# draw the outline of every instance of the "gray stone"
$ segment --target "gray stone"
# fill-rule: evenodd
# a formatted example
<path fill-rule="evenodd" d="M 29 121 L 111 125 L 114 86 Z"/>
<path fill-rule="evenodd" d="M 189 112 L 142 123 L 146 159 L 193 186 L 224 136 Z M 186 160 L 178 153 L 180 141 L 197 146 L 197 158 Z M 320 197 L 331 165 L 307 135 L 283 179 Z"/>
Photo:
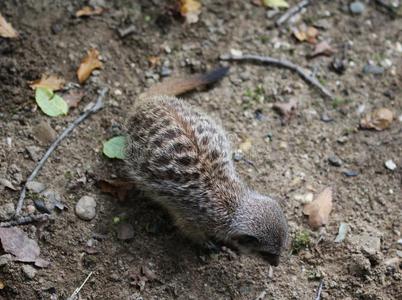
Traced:
<path fill-rule="evenodd" d="M 22 268 L 22 270 L 27 279 L 33 279 L 35 276 L 37 272 L 37 270 L 33 267 L 30 265 L 23 265 Z"/>
<path fill-rule="evenodd" d="M 328 161 L 332 166 L 339 167 L 343 164 L 342 160 L 337 156 L 335 155 L 333 155 L 328 158 Z"/>
<path fill-rule="evenodd" d="M 0 221 L 6 221 L 10 219 L 14 216 L 15 212 L 15 208 L 13 203 L 10 202 L 0 206 Z"/>
<path fill-rule="evenodd" d="M 163 77 L 165 77 L 170 76 L 172 72 L 170 68 L 163 66 L 160 71 L 160 75 Z"/>
<path fill-rule="evenodd" d="M 358 1 L 354 1 L 356 2 L 352 2 L 349 7 L 351 12 L 354 14 L 362 14 L 365 8 L 365 6 L 362 2 Z"/>
<path fill-rule="evenodd" d="M 40 148 L 36 146 L 27 146 L 26 149 L 30 158 L 34 161 L 36 162 L 37 160 L 38 162 L 41 157 L 40 154 L 41 148 Z"/>
<path fill-rule="evenodd" d="M 8 265 L 12 260 L 12 255 L 8 254 L 5 254 L 0 256 L 0 267 L 2 267 Z"/>
<path fill-rule="evenodd" d="M 379 66 L 370 64 L 366 64 L 363 68 L 363 73 L 366 74 L 371 74 L 378 75 L 384 73 L 384 68 Z"/>
<path fill-rule="evenodd" d="M 89 196 L 83 196 L 77 203 L 75 207 L 75 212 L 77 216 L 81 219 L 86 220 L 91 220 L 95 217 L 96 213 L 96 202 L 94 198 Z"/>
<path fill-rule="evenodd" d="M 42 183 L 35 181 L 29 181 L 31 182 L 27 182 L 26 186 L 28 190 L 33 192 L 36 193 L 40 193 L 45 190 L 46 186 Z"/>
<path fill-rule="evenodd" d="M 354 243 L 359 249 L 362 253 L 366 255 L 373 256 L 378 252 L 380 251 L 381 245 L 381 239 L 378 237 L 371 234 L 365 233 L 363 234 L 358 236 L 354 238 Z"/>

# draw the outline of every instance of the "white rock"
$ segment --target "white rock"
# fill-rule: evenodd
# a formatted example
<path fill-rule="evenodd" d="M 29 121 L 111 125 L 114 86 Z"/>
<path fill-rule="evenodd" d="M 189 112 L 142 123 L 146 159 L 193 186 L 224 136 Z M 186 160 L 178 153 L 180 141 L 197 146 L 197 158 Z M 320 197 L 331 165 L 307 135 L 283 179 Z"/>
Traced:
<path fill-rule="evenodd" d="M 396 165 L 394 161 L 392 160 L 387 160 L 386 162 L 385 160 L 385 164 L 384 162 L 386 168 L 392 171 L 396 169 L 397 166 Z"/>
<path fill-rule="evenodd" d="M 94 198 L 89 196 L 83 196 L 77 203 L 75 207 L 75 212 L 78 217 L 84 220 L 91 220 L 95 217 L 96 213 L 96 202 Z"/>
<path fill-rule="evenodd" d="M 243 55 L 242 51 L 235 49 L 230 49 L 230 53 L 232 57 L 233 56 L 235 58 L 239 58 L 243 56 Z"/>

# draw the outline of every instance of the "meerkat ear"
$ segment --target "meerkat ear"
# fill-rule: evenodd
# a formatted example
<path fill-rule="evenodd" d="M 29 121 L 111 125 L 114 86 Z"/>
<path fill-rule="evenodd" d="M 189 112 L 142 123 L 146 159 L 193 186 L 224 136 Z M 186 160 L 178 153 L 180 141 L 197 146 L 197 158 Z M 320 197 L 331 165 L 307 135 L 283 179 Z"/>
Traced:
<path fill-rule="evenodd" d="M 236 236 L 233 238 L 239 245 L 251 247 L 252 246 L 256 246 L 259 244 L 259 240 L 254 236 L 246 234 L 242 234 L 237 236 Z"/>

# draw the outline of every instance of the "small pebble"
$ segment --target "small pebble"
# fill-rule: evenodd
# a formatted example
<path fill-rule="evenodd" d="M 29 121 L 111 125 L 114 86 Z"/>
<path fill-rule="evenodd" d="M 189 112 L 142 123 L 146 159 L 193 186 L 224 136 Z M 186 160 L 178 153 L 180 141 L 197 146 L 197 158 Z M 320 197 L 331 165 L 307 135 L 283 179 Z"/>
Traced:
<path fill-rule="evenodd" d="M 162 67 L 160 71 L 160 75 L 163 77 L 166 77 L 171 75 L 172 72 L 170 68 L 163 66 Z"/>
<path fill-rule="evenodd" d="M 96 202 L 94 198 L 89 196 L 83 196 L 77 203 L 75 207 L 75 212 L 77 216 L 81 219 L 86 220 L 88 221 L 93 219 L 95 217 L 96 213 Z"/>
<path fill-rule="evenodd" d="M 115 89 L 114 91 L 114 95 L 119 96 L 121 96 L 123 94 L 121 90 L 119 89 Z"/>
<path fill-rule="evenodd" d="M 35 276 L 37 272 L 37 270 L 33 267 L 30 265 L 23 265 L 22 268 L 22 270 L 27 279 L 33 279 Z"/>
<path fill-rule="evenodd" d="M 402 245 L 402 239 L 400 239 L 396 242 L 400 245 Z"/>
<path fill-rule="evenodd" d="M 320 118 L 321 120 L 321 121 L 325 122 L 329 122 L 333 121 L 333 118 L 326 113 L 323 113 Z"/>
<path fill-rule="evenodd" d="M 362 14 L 365 8 L 365 6 L 362 2 L 358 1 L 354 1 L 356 2 L 352 2 L 349 7 L 351 12 L 354 14 Z"/>
<path fill-rule="evenodd" d="M 371 74 L 378 75 L 384 73 L 384 68 L 379 66 L 370 64 L 366 64 L 363 68 L 363 73 L 366 74 Z"/>
<path fill-rule="evenodd" d="M 351 170 L 347 170 L 343 172 L 344 175 L 348 177 L 354 177 L 358 176 L 358 172 Z"/>
<path fill-rule="evenodd" d="M 385 68 L 390 68 L 392 65 L 393 64 L 391 60 L 386 58 L 387 59 L 382 60 L 381 62 L 381 66 Z"/>
<path fill-rule="evenodd" d="M 35 181 L 29 181 L 31 182 L 27 182 L 26 186 L 28 190 L 33 192 L 36 193 L 40 193 L 45 190 L 46 186 L 42 183 Z"/>
<path fill-rule="evenodd" d="M 396 169 L 397 166 L 396 165 L 394 161 L 392 160 L 389 160 L 385 161 L 385 167 L 390 170 L 392 171 Z"/>
<path fill-rule="evenodd" d="M 341 166 L 343 162 L 342 161 L 338 156 L 334 155 L 328 158 L 328 161 L 332 166 L 339 167 Z"/>

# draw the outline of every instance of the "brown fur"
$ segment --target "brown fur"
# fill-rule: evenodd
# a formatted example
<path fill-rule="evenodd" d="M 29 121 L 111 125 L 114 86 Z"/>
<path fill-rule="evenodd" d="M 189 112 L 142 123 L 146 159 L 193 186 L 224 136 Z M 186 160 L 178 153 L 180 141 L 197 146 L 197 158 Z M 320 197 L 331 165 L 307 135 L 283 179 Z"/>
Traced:
<path fill-rule="evenodd" d="M 189 236 L 200 243 L 212 238 L 233 244 L 244 250 L 263 253 L 271 264 L 278 264 L 277 260 L 287 241 L 287 224 L 281 209 L 277 202 L 268 197 L 258 194 L 245 185 L 235 171 L 230 143 L 222 127 L 200 110 L 174 97 L 154 95 L 155 91 L 163 93 L 161 86 L 169 91 L 165 93 L 188 91 L 189 87 L 193 88 L 202 83 L 217 79 L 216 75 L 222 74 L 219 70 L 203 75 L 199 75 L 180 81 L 180 86 L 172 86 L 165 83 L 145 94 L 134 104 L 127 126 L 126 164 L 129 176 L 144 190 L 152 194 L 156 201 L 165 207 L 175 219 L 177 225 Z M 170 83 L 178 82 L 173 79 Z"/>

